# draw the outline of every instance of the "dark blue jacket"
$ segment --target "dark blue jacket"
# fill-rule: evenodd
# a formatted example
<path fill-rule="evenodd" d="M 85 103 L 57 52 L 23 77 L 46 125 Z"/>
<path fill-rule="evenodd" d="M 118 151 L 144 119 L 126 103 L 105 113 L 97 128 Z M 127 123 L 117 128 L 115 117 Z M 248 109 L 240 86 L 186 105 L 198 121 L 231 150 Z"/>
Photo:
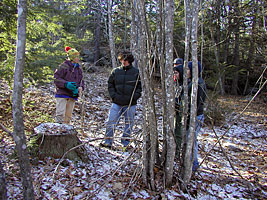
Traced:
<path fill-rule="evenodd" d="M 108 82 L 108 88 L 109 94 L 112 100 L 112 102 L 122 106 L 129 105 L 131 102 L 131 105 L 136 105 L 137 101 L 141 96 L 142 89 L 141 87 L 141 83 L 139 75 L 139 70 L 131 65 L 130 65 L 126 67 L 122 66 L 119 67 L 114 69 L 109 77 Z"/>

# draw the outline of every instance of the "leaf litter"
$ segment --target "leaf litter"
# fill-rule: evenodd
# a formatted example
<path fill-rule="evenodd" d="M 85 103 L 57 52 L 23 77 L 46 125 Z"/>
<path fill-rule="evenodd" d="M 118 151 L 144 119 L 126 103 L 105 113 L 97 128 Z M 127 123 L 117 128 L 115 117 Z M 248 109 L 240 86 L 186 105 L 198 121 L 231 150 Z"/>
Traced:
<path fill-rule="evenodd" d="M 235 97 L 229 96 L 218 99 L 222 105 L 230 106 L 233 111 L 227 118 L 227 122 L 222 126 L 212 128 L 208 126 L 203 127 L 198 137 L 200 154 L 200 162 L 205 158 L 199 169 L 193 177 L 186 193 L 180 190 L 178 182 L 170 188 L 165 190 L 160 184 L 160 178 L 157 191 L 151 191 L 145 188 L 142 182 L 142 152 L 141 148 L 142 142 L 142 104 L 138 103 L 133 135 L 135 139 L 133 143 L 134 149 L 130 152 L 120 152 L 120 139 L 123 129 L 122 119 L 115 133 L 115 150 L 106 149 L 99 146 L 105 133 L 105 123 L 111 103 L 109 99 L 107 88 L 107 72 L 102 71 L 85 75 L 86 89 L 84 97 L 79 99 L 74 108 L 73 124 L 78 131 L 78 135 L 87 150 L 90 162 L 84 163 L 65 159 L 61 164 L 59 159 L 47 158 L 32 165 L 33 182 L 37 199 L 93 199 L 97 200 L 114 199 L 195 199 L 267 199 L 267 144 L 266 140 L 267 132 L 266 122 L 267 118 L 266 104 L 258 99 L 255 100 L 244 114 L 232 124 L 234 120 L 249 101 L 241 97 Z M 30 87 L 24 95 L 26 103 L 24 107 L 25 113 L 25 130 L 31 130 L 38 125 L 47 121 L 35 122 L 33 117 L 29 117 L 27 113 L 38 110 L 38 115 L 47 114 L 52 117 L 47 119 L 52 120 L 55 113 L 54 85 L 50 84 L 46 87 Z M 22 187 L 20 178 L 18 161 L 14 155 L 15 145 L 11 137 L 1 131 L 0 157 L 6 174 L 8 195 L 8 199 L 22 199 Z M 7 127 L 12 127 L 12 116 L 9 109 L 12 91 L 0 91 L 0 122 Z M 222 135 L 223 137 L 220 141 L 222 146 L 214 145 Z M 178 170 L 179 166 L 175 165 L 175 176 L 178 176 Z M 2 88 L 7 88 L 6 82 L 0 82 Z M 159 110 L 161 106 L 160 99 L 156 97 L 159 102 L 156 104 Z"/>

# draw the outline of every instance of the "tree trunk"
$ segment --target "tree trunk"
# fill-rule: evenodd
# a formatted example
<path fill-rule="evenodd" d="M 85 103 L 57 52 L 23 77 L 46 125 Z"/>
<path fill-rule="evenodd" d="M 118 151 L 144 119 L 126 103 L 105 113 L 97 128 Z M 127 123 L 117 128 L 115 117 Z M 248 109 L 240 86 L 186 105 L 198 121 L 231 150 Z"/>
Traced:
<path fill-rule="evenodd" d="M 117 67 L 116 58 L 115 45 L 113 35 L 113 31 L 112 14 L 112 2 L 113 2 L 112 0 L 108 0 L 108 19 L 109 35 L 109 43 L 111 55 L 112 64 L 112 68 L 116 68 Z"/>
<path fill-rule="evenodd" d="M 100 33 L 101 29 L 100 25 L 101 17 L 101 11 L 99 8 L 97 11 L 97 19 L 94 35 L 94 64 L 97 65 L 98 63 L 99 57 L 100 59 Z"/>
<path fill-rule="evenodd" d="M 156 52 L 157 52 L 156 56 L 159 60 L 159 66 L 160 70 L 161 80 L 165 80 L 166 79 L 165 74 L 165 44 L 164 40 L 165 36 L 165 32 L 162 27 L 165 27 L 165 18 L 163 12 L 164 1 L 160 0 L 158 1 L 157 2 L 157 19 L 156 40 Z M 166 162 L 167 148 L 167 121 L 166 116 L 167 118 L 166 112 L 167 108 L 166 107 L 166 90 L 165 81 L 161 81 L 162 94 L 161 96 L 163 104 L 162 109 L 162 125 L 163 145 L 163 150 L 162 150 L 160 163 L 164 163 Z"/>
<path fill-rule="evenodd" d="M 136 0 L 132 0 L 131 3 L 131 21 L 131 32 L 130 47 L 131 51 L 133 54 L 135 58 L 137 58 L 138 40 L 138 29 L 137 25 L 138 21 L 137 12 L 136 14 L 137 9 Z M 137 59 L 135 59 L 135 66 L 137 66 Z"/>
<path fill-rule="evenodd" d="M 180 171 L 180 175 L 181 177 L 184 171 L 184 166 L 185 150 L 186 138 L 187 132 L 187 128 L 188 108 L 188 78 L 187 73 L 183 73 L 183 81 L 184 95 L 183 111 L 181 123 L 182 125 L 182 144 L 181 142 L 182 152 L 180 164 L 181 168 Z M 192 18 L 192 12 L 190 8 L 190 2 L 189 0 L 185 0 L 184 2 L 185 8 L 185 17 L 186 21 L 185 26 L 186 33 L 185 40 L 185 50 L 184 63 L 184 67 L 183 71 L 186 72 L 187 72 L 188 68 L 188 64 L 190 47 L 191 34 Z"/>
<path fill-rule="evenodd" d="M 184 161 L 184 166 L 182 174 L 182 179 L 184 183 L 185 186 L 187 186 L 191 178 L 192 172 L 192 166 L 193 160 L 192 155 L 193 157 L 192 151 L 194 143 L 194 139 L 195 133 L 194 135 L 196 119 L 197 103 L 198 78 L 198 68 L 197 51 L 198 53 L 197 42 L 198 20 L 199 6 L 199 2 L 198 0 L 194 0 L 193 2 L 192 9 L 192 31 L 191 36 L 192 40 L 191 44 L 192 48 L 192 57 L 193 67 L 192 72 L 193 70 L 192 89 L 190 107 L 190 118 L 189 131 L 188 138 L 186 143 L 186 147 Z"/>
<path fill-rule="evenodd" d="M 127 28 L 127 22 L 128 24 L 127 19 L 128 4 L 128 2 L 129 1 L 125 0 L 124 5 L 125 3 L 124 8 L 124 16 L 125 14 L 124 19 L 124 35 L 123 44 L 124 50 L 126 50 L 127 38 L 127 31 L 128 33 Z"/>
<path fill-rule="evenodd" d="M 219 59 L 220 61 L 219 56 L 220 54 L 219 53 L 220 51 L 218 45 L 220 44 L 216 43 L 216 42 L 214 38 L 215 37 L 214 34 L 214 30 L 213 32 L 212 27 L 210 27 L 211 38 L 214 46 L 214 51 L 216 67 L 217 74 L 218 78 L 220 94 L 223 95 L 225 94 L 223 80 L 223 71 L 225 70 L 221 69 L 222 66 L 220 64 Z"/>
<path fill-rule="evenodd" d="M 258 5 L 255 5 L 255 1 L 253 0 L 252 2 L 254 5 L 254 10 L 252 18 L 252 20 L 251 35 L 249 39 L 250 39 L 250 44 L 246 62 L 247 76 L 246 83 L 243 91 L 243 95 L 245 95 L 247 90 L 247 88 L 249 84 L 249 70 L 252 69 L 253 63 L 254 63 L 255 55 L 255 37 L 256 33 L 257 17 L 256 13 L 258 13 Z"/>
<path fill-rule="evenodd" d="M 239 17 L 240 15 L 239 6 L 239 2 L 240 1 L 236 0 L 232 3 L 234 3 L 234 15 L 235 13 L 234 22 L 235 26 L 234 33 L 235 37 L 234 44 L 234 52 L 233 54 L 234 58 L 233 63 L 236 68 L 235 71 L 232 82 L 232 94 L 236 95 L 238 94 L 238 90 L 239 72 L 240 58 L 239 53 L 239 49 L 240 29 L 239 31 L 240 25 L 240 21 Z"/>
<path fill-rule="evenodd" d="M 25 54 L 26 32 L 26 27 L 27 5 L 27 0 L 18 0 L 18 16 L 17 35 L 16 58 L 14 78 L 13 97 L 12 106 L 14 129 L 13 133 L 20 167 L 21 177 L 22 177 L 23 195 L 25 200 L 34 200 L 34 190 L 32 182 L 31 170 L 26 143 L 26 137 L 24 131 L 23 115 L 22 102 L 23 80 L 24 67 L 25 63 Z"/>
<path fill-rule="evenodd" d="M 143 162 L 144 167 L 143 172 L 143 178 L 144 182 L 150 189 L 155 190 L 155 177 L 154 170 L 156 157 L 157 147 L 157 130 L 154 101 L 154 94 L 151 82 L 152 80 L 149 75 L 151 71 L 151 68 L 147 68 L 147 54 L 148 50 L 147 45 L 148 39 L 146 22 L 144 0 L 137 0 L 138 17 L 140 25 L 140 39 L 139 48 L 137 59 L 138 57 L 138 63 L 140 71 L 141 81 L 142 79 L 143 99 L 143 111 L 145 119 L 144 122 L 144 132 Z"/>
<path fill-rule="evenodd" d="M 167 150 L 165 166 L 164 165 L 166 187 L 170 187 L 172 183 L 173 173 L 174 160 L 175 156 L 176 145 L 174 137 L 174 116 L 175 104 L 173 76 L 173 35 L 174 19 L 173 21 L 174 5 L 174 0 L 166 0 L 165 11 L 165 39 L 166 50 L 165 71 L 165 80 L 166 102 L 166 114 L 165 118 L 167 119 L 166 136 L 166 144 Z"/>

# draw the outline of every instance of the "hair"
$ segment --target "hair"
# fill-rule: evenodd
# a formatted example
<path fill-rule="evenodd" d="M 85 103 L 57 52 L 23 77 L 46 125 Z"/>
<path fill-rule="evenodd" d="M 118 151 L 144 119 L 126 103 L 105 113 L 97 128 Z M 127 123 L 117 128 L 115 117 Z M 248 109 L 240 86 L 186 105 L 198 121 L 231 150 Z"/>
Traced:
<path fill-rule="evenodd" d="M 174 67 L 173 66 L 173 71 L 175 71 L 179 72 L 179 83 L 180 85 L 183 84 L 183 65 L 179 65 Z"/>
<path fill-rule="evenodd" d="M 134 58 L 132 54 L 130 54 L 132 53 L 128 51 L 124 51 L 120 53 L 119 52 L 118 58 L 119 60 L 123 60 L 127 61 L 131 64 L 134 60 Z"/>

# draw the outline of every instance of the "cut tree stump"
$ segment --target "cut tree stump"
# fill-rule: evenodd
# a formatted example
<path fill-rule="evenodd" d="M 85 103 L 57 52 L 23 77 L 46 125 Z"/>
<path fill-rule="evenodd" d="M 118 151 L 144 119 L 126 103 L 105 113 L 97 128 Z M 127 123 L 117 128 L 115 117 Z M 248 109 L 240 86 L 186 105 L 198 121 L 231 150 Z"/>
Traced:
<path fill-rule="evenodd" d="M 65 153 L 65 156 L 63 157 L 72 160 L 80 160 L 84 162 L 88 162 L 88 157 L 85 149 L 78 137 L 76 129 L 71 125 L 55 123 L 43 123 L 38 126 L 34 128 L 34 137 L 31 139 L 30 146 L 31 147 L 37 151 L 37 155 L 42 161 L 45 157 L 62 158 Z"/>

